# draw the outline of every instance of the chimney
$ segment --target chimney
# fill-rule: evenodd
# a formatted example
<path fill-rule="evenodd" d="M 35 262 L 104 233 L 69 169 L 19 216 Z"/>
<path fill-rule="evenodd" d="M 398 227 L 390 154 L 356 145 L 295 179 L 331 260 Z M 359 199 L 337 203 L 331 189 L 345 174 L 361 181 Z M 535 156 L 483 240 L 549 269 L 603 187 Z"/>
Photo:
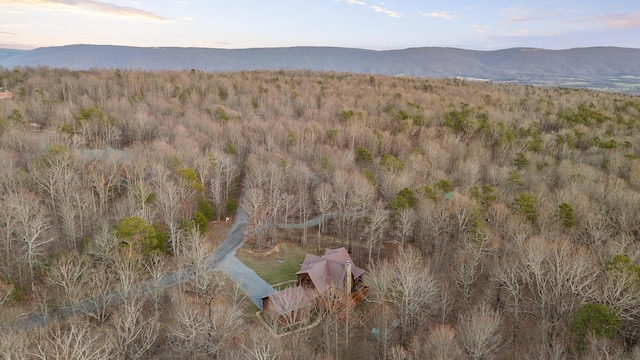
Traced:
<path fill-rule="evenodd" d="M 351 294 L 352 286 L 352 269 L 350 261 L 346 261 L 345 266 L 344 264 L 345 270 L 345 287 L 347 292 L 347 296 Z"/>

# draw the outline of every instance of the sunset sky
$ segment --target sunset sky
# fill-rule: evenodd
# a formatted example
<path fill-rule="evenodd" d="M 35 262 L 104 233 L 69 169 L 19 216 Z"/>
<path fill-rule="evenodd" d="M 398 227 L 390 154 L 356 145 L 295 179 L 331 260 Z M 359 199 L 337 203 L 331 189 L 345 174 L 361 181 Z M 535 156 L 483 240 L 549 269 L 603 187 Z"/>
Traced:
<path fill-rule="evenodd" d="M 534 47 L 552 49 L 594 46 L 640 47 L 640 0 L 487 1 L 467 0 L 463 1 L 389 0 L 382 2 L 374 0 L 229 0 L 225 1 L 165 0 L 141 1 L 91 0 L 0 0 L 0 48 L 26 49 L 73 44 L 101 44 L 158 47 L 174 46 L 180 47 L 238 48 L 306 46 L 325 46 L 352 47 L 379 50 L 429 46 L 442 46 L 481 50 L 490 50 L 514 47 Z"/>

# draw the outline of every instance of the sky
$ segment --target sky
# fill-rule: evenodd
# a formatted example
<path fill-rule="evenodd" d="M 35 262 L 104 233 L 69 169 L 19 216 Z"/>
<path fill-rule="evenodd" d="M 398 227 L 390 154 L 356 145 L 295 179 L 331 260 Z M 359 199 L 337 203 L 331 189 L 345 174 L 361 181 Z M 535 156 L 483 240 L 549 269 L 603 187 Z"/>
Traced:
<path fill-rule="evenodd" d="M 492 50 L 516 47 L 532 47 L 550 49 L 562 49 L 593 46 L 614 46 L 640 48 L 640 0 L 524 0 L 520 1 L 482 0 L 231 0 L 155 0 L 151 1 L 81 0 L 0 0 L 0 48 L 23 49 L 78 44 L 120 45 L 150 47 L 195 47 L 236 49 L 249 48 L 303 46 L 333 46 L 382 50 L 437 46 L 479 50 Z"/>

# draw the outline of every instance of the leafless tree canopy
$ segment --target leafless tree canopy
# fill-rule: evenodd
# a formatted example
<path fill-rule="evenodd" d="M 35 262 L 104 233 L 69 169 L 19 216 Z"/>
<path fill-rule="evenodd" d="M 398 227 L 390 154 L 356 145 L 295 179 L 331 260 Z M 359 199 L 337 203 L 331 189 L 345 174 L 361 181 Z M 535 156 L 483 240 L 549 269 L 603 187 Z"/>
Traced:
<path fill-rule="evenodd" d="M 631 358 L 640 353 L 640 229 L 638 215 L 640 208 L 640 98 L 622 94 L 450 79 L 433 79 L 303 71 L 215 73 L 172 71 L 69 70 L 44 68 L 0 69 L 0 85 L 15 95 L 0 102 L 0 357 L 7 358 L 274 358 L 509 359 L 532 358 Z M 311 253 L 322 253 L 328 246 L 345 246 L 365 273 L 366 297 L 355 306 L 307 314 L 319 325 L 290 337 L 273 337 L 229 278 L 211 271 L 207 258 L 218 239 L 209 230 L 230 225 L 237 213 L 248 217 L 242 229 L 245 248 L 267 252 L 280 241 L 289 241 Z M 611 323 L 585 322 L 580 316 L 590 308 L 612 315 Z M 149 290 L 172 279 L 179 267 L 190 279 L 166 290 Z"/>

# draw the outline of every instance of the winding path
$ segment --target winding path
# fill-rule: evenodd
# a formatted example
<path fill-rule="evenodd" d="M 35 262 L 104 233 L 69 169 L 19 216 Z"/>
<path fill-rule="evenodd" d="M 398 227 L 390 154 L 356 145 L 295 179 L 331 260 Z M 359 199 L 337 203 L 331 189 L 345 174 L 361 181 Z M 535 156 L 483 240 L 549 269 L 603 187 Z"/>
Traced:
<path fill-rule="evenodd" d="M 240 261 L 235 255 L 237 250 L 242 246 L 243 232 L 243 228 L 247 221 L 247 214 L 240 206 L 236 212 L 235 221 L 225 239 L 215 252 L 210 255 L 208 261 L 210 270 L 215 270 L 223 272 L 231 279 L 238 284 L 240 288 L 261 311 L 262 309 L 262 297 L 266 296 L 275 292 L 275 289 L 261 278 L 250 268 Z"/>
<path fill-rule="evenodd" d="M 239 260 L 235 255 L 238 249 L 242 246 L 244 234 L 243 229 L 247 222 L 247 215 L 242 207 L 238 207 L 234 221 L 225 238 L 215 251 L 208 256 L 207 262 L 209 271 L 219 271 L 224 273 L 231 279 L 238 284 L 240 288 L 258 308 L 262 310 L 262 298 L 277 291 L 257 275 L 254 271 Z M 109 306 L 122 302 L 122 294 L 119 290 L 106 295 L 106 299 L 87 299 L 73 305 L 58 308 L 55 314 L 49 314 L 47 311 L 0 325 L 0 331 L 7 329 L 24 330 L 45 325 L 49 321 L 53 321 L 66 318 L 83 312 L 95 310 L 98 302 Z M 141 283 L 142 292 L 147 293 L 158 289 L 162 290 L 187 280 L 192 276 L 184 268 L 163 275 L 156 283 L 152 280 L 146 280 Z M 281 224 L 277 228 L 286 229 L 299 229 L 319 225 L 322 215 L 301 224 Z M 334 214 L 325 214 L 324 219 L 330 219 Z"/>

